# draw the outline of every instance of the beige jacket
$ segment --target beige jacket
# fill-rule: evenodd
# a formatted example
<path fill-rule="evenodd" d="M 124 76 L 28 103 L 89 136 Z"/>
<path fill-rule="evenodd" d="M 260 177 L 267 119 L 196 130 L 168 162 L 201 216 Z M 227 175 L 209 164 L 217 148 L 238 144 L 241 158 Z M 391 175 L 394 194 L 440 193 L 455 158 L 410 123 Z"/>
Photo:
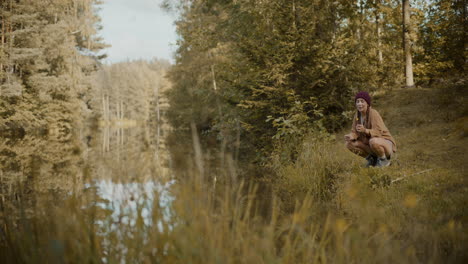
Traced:
<path fill-rule="evenodd" d="M 356 132 L 356 126 L 361 123 L 360 117 L 357 112 L 354 116 L 352 127 L 352 133 L 353 138 L 358 139 L 358 140 L 366 143 L 372 138 L 383 138 L 389 140 L 393 143 L 393 152 L 396 152 L 396 143 L 385 124 L 384 123 L 382 118 L 379 113 L 375 110 L 369 106 L 369 110 L 365 120 L 362 120 L 363 124 L 365 128 L 370 130 L 370 136 L 364 133 Z"/>

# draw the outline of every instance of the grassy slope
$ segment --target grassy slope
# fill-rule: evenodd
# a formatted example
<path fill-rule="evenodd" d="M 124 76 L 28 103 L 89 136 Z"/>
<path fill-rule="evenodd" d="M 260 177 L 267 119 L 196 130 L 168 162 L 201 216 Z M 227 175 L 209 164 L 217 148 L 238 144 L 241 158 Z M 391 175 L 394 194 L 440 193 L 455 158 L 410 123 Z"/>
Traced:
<path fill-rule="evenodd" d="M 280 177 L 276 183 L 276 191 L 283 200 L 283 210 L 292 211 L 293 204 L 309 193 L 318 201 L 322 210 L 333 213 L 338 222 L 346 223 L 345 227 L 349 244 L 344 244 L 343 249 L 350 251 L 344 256 L 354 256 L 351 260 L 356 260 L 355 256 L 362 256 L 362 260 L 370 260 L 364 255 L 371 254 L 377 262 L 461 262 L 467 260 L 468 238 L 467 230 L 468 218 L 468 192 L 467 165 L 468 129 L 468 105 L 466 93 L 463 85 L 441 84 L 439 88 L 425 89 L 407 89 L 376 93 L 373 105 L 380 113 L 398 143 L 398 154 L 392 165 L 387 168 L 363 168 L 364 160 L 346 150 L 342 138 L 347 131 L 338 134 L 334 143 L 317 143 L 312 138 L 306 141 L 298 161 L 294 164 L 279 166 Z"/>

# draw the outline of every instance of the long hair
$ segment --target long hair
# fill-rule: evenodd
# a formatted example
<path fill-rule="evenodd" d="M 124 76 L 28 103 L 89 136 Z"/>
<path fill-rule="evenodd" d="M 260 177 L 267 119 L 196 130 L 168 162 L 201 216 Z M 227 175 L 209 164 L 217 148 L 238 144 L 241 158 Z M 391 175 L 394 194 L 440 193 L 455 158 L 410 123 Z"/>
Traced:
<path fill-rule="evenodd" d="M 365 121 L 366 126 L 369 126 L 369 122 L 370 110 L 371 106 L 369 104 L 367 107 L 366 114 L 367 112 L 366 117 L 366 123 Z M 360 124 L 363 125 L 364 125 L 364 121 L 362 117 L 361 112 L 360 113 L 357 109 L 357 114 L 359 121 Z M 366 127 L 366 128 L 370 128 L 370 127 Z"/>

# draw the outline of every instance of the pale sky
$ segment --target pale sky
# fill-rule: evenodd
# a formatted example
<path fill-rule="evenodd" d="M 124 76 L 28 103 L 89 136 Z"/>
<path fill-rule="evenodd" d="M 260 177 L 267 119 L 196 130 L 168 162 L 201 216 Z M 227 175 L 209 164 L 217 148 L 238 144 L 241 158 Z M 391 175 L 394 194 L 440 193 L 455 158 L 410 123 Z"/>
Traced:
<path fill-rule="evenodd" d="M 173 62 L 173 54 L 176 48 L 176 37 L 174 21 L 176 16 L 163 11 L 159 6 L 162 0 L 104 0 L 104 3 L 100 6 L 101 10 L 99 13 L 102 19 L 101 23 L 103 27 L 100 34 L 104 39 L 106 43 L 113 46 L 105 50 L 108 56 L 103 62 L 112 63 L 121 61 L 139 59 L 151 59 L 155 57 L 161 59 L 165 59 Z"/>

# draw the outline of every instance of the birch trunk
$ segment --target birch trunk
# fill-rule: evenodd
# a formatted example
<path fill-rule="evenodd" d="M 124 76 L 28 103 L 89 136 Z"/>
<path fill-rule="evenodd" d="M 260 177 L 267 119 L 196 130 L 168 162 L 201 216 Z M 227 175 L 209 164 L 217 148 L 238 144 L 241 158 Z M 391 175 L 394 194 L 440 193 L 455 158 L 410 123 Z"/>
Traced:
<path fill-rule="evenodd" d="M 413 72 L 412 61 L 411 48 L 410 31 L 411 33 L 410 20 L 410 0 L 402 0 L 403 2 L 402 6 L 403 18 L 403 42 L 405 58 L 405 71 L 406 83 L 406 87 L 414 87 Z"/>
<path fill-rule="evenodd" d="M 106 117 L 106 109 L 105 102 L 106 104 L 105 96 L 103 93 L 102 98 L 102 116 L 103 120 L 107 120 Z"/>

